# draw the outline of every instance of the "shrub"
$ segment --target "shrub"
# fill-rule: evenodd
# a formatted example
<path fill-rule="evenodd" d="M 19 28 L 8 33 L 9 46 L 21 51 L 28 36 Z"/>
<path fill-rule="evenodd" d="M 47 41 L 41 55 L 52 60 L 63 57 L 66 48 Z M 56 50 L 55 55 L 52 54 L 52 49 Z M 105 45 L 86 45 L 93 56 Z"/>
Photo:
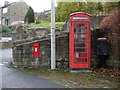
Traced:
<path fill-rule="evenodd" d="M 11 27 L 9 26 L 3 26 L 0 28 L 0 32 L 4 33 L 3 32 L 5 33 L 8 32 L 11 32 Z"/>
<path fill-rule="evenodd" d="M 55 25 L 56 28 L 62 28 L 62 26 L 66 23 L 64 22 L 56 22 Z"/>
<path fill-rule="evenodd" d="M 38 20 L 37 19 L 35 23 L 37 24 L 39 24 L 42 23 Z"/>

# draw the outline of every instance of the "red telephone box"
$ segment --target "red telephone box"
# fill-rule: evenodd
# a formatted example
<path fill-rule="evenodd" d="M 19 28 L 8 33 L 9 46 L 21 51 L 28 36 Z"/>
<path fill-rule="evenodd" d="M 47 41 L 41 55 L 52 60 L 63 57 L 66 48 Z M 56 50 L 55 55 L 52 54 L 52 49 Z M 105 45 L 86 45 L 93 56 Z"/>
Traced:
<path fill-rule="evenodd" d="M 86 14 L 82 12 L 75 12 L 77 13 L 72 13 L 70 16 L 70 23 L 71 21 L 70 28 L 70 40 L 69 44 L 70 42 L 70 48 L 69 46 L 70 50 L 69 54 L 70 56 L 70 69 L 73 70 L 77 70 L 84 69 L 82 70 L 89 69 L 90 67 L 90 37 L 91 39 L 90 34 L 90 15 L 88 14 Z"/>
<path fill-rule="evenodd" d="M 33 51 L 34 57 L 38 58 L 40 54 L 39 43 L 33 43 Z"/>

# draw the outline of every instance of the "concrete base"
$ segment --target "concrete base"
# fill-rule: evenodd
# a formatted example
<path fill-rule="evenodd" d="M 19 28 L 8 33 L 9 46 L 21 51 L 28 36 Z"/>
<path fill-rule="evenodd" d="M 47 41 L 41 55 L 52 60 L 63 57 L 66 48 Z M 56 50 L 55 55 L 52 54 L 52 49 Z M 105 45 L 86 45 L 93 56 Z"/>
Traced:
<path fill-rule="evenodd" d="M 85 72 L 89 73 L 93 71 L 89 70 L 71 70 L 68 72 L 73 73 L 78 73 Z"/>

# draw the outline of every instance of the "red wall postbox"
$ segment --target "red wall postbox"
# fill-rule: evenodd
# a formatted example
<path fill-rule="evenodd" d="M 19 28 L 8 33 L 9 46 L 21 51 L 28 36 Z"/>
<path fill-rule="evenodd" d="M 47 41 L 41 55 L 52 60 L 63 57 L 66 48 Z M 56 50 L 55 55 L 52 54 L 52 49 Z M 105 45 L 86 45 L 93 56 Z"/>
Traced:
<path fill-rule="evenodd" d="M 37 43 L 33 43 L 33 53 L 35 58 L 36 56 L 36 58 L 40 56 L 40 50 L 39 45 L 41 44 Z"/>
<path fill-rule="evenodd" d="M 77 13 L 72 13 L 70 16 L 70 35 L 69 39 L 70 37 L 69 42 L 70 43 L 69 50 L 70 50 L 69 52 L 70 64 L 69 62 L 70 68 L 71 70 L 88 69 L 90 68 L 90 37 L 91 39 L 90 34 L 90 15 L 82 12 L 75 12 Z"/>

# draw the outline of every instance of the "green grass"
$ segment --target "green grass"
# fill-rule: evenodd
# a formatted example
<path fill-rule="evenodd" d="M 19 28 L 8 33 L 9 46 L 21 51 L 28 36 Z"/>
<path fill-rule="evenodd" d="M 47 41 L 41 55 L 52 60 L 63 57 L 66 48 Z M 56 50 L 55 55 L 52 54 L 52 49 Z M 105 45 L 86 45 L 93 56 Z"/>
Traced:
<path fill-rule="evenodd" d="M 12 32 L 11 29 L 11 27 L 9 26 L 0 26 L 0 33 L 3 33 Z"/>
<path fill-rule="evenodd" d="M 55 27 L 58 28 L 62 28 L 62 26 L 66 23 L 64 22 L 55 22 Z"/>
<path fill-rule="evenodd" d="M 28 28 L 32 28 L 43 27 L 50 28 L 50 24 L 52 24 L 48 21 L 40 21 L 40 23 L 38 24 L 27 24 L 26 27 Z M 64 22 L 55 22 L 55 27 L 58 28 L 62 28 L 62 27 L 64 24 Z"/>
<path fill-rule="evenodd" d="M 31 69 L 27 69 L 21 68 L 23 69 L 19 69 L 21 70 L 28 73 L 36 75 L 41 78 L 46 79 L 53 82 L 58 84 L 59 85 L 63 87 L 74 88 L 117 88 L 119 84 L 118 79 L 110 77 L 110 76 L 105 74 L 99 73 L 95 74 L 91 72 L 87 73 L 89 72 L 81 73 L 83 72 L 79 73 L 69 73 L 68 71 L 60 70 L 43 69 L 35 69 L 29 68 Z"/>

